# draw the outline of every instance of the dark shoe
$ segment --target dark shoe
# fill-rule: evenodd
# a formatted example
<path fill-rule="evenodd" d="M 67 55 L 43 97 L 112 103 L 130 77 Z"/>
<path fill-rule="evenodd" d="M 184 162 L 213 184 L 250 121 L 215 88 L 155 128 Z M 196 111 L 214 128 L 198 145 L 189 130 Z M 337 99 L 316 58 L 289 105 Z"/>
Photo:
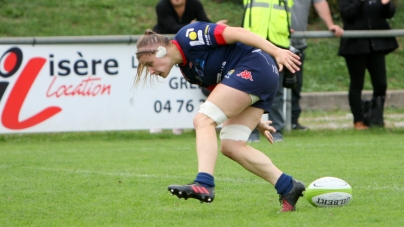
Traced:
<path fill-rule="evenodd" d="M 283 142 L 283 136 L 281 132 L 274 132 L 276 133 L 272 133 L 273 139 L 274 144 L 276 142 Z"/>
<path fill-rule="evenodd" d="M 192 198 L 197 199 L 201 201 L 201 203 L 205 202 L 209 204 L 210 203 L 214 200 L 214 187 L 209 188 L 209 187 L 202 186 L 202 185 L 196 182 L 190 184 L 181 186 L 182 185 L 171 185 L 168 187 L 168 191 L 170 191 L 172 195 L 176 195 L 179 198 L 184 198 L 186 201 L 188 198 Z"/>
<path fill-rule="evenodd" d="M 383 114 L 384 116 L 384 109 L 385 97 L 383 96 L 378 96 L 380 97 L 375 97 L 371 100 L 362 99 L 363 119 L 363 123 L 367 126 L 374 127 L 372 126 L 384 127 L 385 124 Z"/>
<path fill-rule="evenodd" d="M 287 194 L 283 196 L 279 195 L 279 200 L 282 206 L 282 209 L 279 211 L 281 212 L 294 211 L 296 210 L 296 204 L 299 198 L 303 196 L 303 191 L 305 191 L 305 185 L 301 182 L 294 179 L 292 179 L 293 186 L 290 192 Z"/>
<path fill-rule="evenodd" d="M 299 124 L 299 123 L 295 124 L 292 124 L 292 129 L 295 130 L 307 130 L 308 128 Z"/>

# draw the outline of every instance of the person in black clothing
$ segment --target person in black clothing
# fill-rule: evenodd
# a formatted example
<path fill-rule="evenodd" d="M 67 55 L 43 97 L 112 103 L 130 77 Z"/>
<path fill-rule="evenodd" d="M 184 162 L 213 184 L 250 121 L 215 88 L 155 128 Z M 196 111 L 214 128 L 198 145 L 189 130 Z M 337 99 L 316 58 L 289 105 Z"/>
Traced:
<path fill-rule="evenodd" d="M 350 77 L 349 98 L 349 103 L 353 116 L 354 128 L 358 130 L 368 129 L 368 125 L 364 124 L 364 118 L 361 95 L 364 83 L 365 71 L 367 69 L 370 75 L 373 88 L 373 100 L 381 99 L 381 108 L 383 108 L 387 87 L 385 55 L 395 50 L 398 46 L 397 40 L 393 37 L 387 37 L 385 38 L 343 38 L 340 40 L 339 55 L 345 58 Z M 344 30 L 378 30 L 391 29 L 386 19 L 392 18 L 395 13 L 395 6 L 388 0 L 339 0 L 339 6 L 344 26 Z"/>
<path fill-rule="evenodd" d="M 157 22 L 152 31 L 162 34 L 175 34 L 184 26 L 193 22 L 198 21 L 211 22 L 207 16 L 204 10 L 203 6 L 199 0 L 160 0 L 156 6 Z M 226 24 L 228 20 L 221 20 L 216 23 L 221 24 Z"/>
<path fill-rule="evenodd" d="M 160 0 L 156 6 L 157 22 L 153 29 L 154 32 L 161 34 L 175 34 L 183 27 L 187 25 L 196 21 L 211 22 L 207 16 L 204 10 L 203 6 L 199 0 Z M 211 91 L 206 88 L 202 87 L 201 89 L 203 94 L 207 97 Z M 175 128 L 171 131 L 175 134 L 178 135 L 182 134 L 182 129 Z M 162 129 L 158 128 L 150 129 L 150 133 L 161 133 Z M 221 20 L 215 23 L 219 24 L 226 24 L 228 20 Z"/>

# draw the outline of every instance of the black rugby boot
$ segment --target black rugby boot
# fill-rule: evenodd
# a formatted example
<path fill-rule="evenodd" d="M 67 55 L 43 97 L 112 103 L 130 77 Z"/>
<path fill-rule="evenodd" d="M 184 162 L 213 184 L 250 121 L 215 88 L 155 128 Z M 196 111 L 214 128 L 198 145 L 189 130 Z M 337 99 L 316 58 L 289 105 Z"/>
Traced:
<path fill-rule="evenodd" d="M 201 203 L 205 202 L 209 204 L 214 200 L 214 187 L 207 187 L 200 184 L 196 182 L 186 185 L 171 185 L 168 187 L 168 191 L 170 191 L 172 195 L 176 195 L 179 198 L 184 198 L 186 201 L 188 198 L 192 198 L 197 199 L 201 201 Z"/>
<path fill-rule="evenodd" d="M 292 179 L 293 186 L 290 192 L 287 194 L 283 196 L 281 195 L 279 195 L 279 200 L 282 206 L 282 209 L 279 211 L 281 212 L 294 211 L 296 210 L 296 204 L 299 198 L 303 196 L 303 191 L 305 191 L 305 185 L 301 182 L 294 179 Z"/>

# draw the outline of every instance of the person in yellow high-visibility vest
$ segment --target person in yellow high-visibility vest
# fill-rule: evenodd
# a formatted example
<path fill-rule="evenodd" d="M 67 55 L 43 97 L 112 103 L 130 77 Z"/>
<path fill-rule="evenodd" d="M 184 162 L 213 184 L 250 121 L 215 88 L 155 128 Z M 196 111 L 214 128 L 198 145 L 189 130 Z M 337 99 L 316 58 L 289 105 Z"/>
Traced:
<path fill-rule="evenodd" d="M 268 40 L 276 46 L 286 49 L 290 49 L 290 36 L 291 14 L 290 10 L 293 5 L 293 0 L 243 0 L 244 8 L 243 26 L 244 28 L 253 32 Z M 270 120 L 272 121 L 272 126 L 277 130 L 273 134 L 274 142 L 279 142 L 283 141 L 282 129 L 285 127 L 285 120 L 283 108 L 284 101 L 283 100 L 283 81 L 285 73 L 283 71 L 279 73 L 279 84 L 277 93 L 272 103 L 271 111 L 268 115 Z M 259 132 L 255 129 L 250 136 L 249 141 L 259 141 Z"/>

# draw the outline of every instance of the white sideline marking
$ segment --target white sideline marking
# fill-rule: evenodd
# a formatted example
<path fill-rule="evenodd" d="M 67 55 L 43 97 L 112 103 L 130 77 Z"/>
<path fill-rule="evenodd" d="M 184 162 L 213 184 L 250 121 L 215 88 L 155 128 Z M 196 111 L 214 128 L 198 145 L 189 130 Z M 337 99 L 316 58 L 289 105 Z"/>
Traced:
<path fill-rule="evenodd" d="M 55 171 L 72 173 L 85 174 L 93 174 L 111 176 L 124 176 L 129 177 L 150 178 L 161 178 L 182 179 L 186 177 L 182 176 L 163 175 L 147 174 L 130 173 L 126 172 L 111 172 L 93 171 L 89 170 L 71 169 L 56 168 L 36 167 L 24 167 L 22 168 L 26 168 L 47 171 Z M 254 180 L 254 179 L 232 178 L 219 178 L 215 177 L 221 181 L 239 183 L 258 183 L 269 184 L 265 181 L 260 179 Z"/>
<path fill-rule="evenodd" d="M 71 169 L 54 168 L 36 167 L 23 167 L 32 169 L 48 171 L 55 171 L 72 173 L 87 174 L 107 175 L 108 176 L 127 176 L 138 177 L 151 178 L 155 178 L 162 177 L 162 176 L 150 174 L 140 174 L 124 172 L 111 172 L 93 171 L 89 170 Z M 178 178 L 180 177 L 172 176 L 164 176 L 164 178 Z"/>
<path fill-rule="evenodd" d="M 400 191 L 404 191 L 404 188 L 400 187 L 396 185 L 390 186 L 381 186 L 375 185 L 377 186 L 361 186 L 353 187 L 353 189 L 357 188 L 360 189 L 377 190 L 389 190 Z"/>
<path fill-rule="evenodd" d="M 94 174 L 112 176 L 125 176 L 129 177 L 150 178 L 161 178 L 182 179 L 186 177 L 182 176 L 159 175 L 151 174 L 142 174 L 123 172 L 111 172 L 93 171 L 89 170 L 69 169 L 56 168 L 34 167 L 23 167 L 27 168 L 48 171 L 59 171 L 72 173 L 89 174 Z M 246 183 L 263 184 L 269 184 L 265 181 L 260 179 L 232 178 L 227 177 L 221 178 L 215 177 L 217 181 L 230 182 L 240 184 Z M 369 185 L 367 186 L 353 186 L 352 189 L 381 190 L 404 191 L 404 187 L 400 187 L 396 185 L 389 186 Z M 309 185 L 307 183 L 306 187 Z"/>

